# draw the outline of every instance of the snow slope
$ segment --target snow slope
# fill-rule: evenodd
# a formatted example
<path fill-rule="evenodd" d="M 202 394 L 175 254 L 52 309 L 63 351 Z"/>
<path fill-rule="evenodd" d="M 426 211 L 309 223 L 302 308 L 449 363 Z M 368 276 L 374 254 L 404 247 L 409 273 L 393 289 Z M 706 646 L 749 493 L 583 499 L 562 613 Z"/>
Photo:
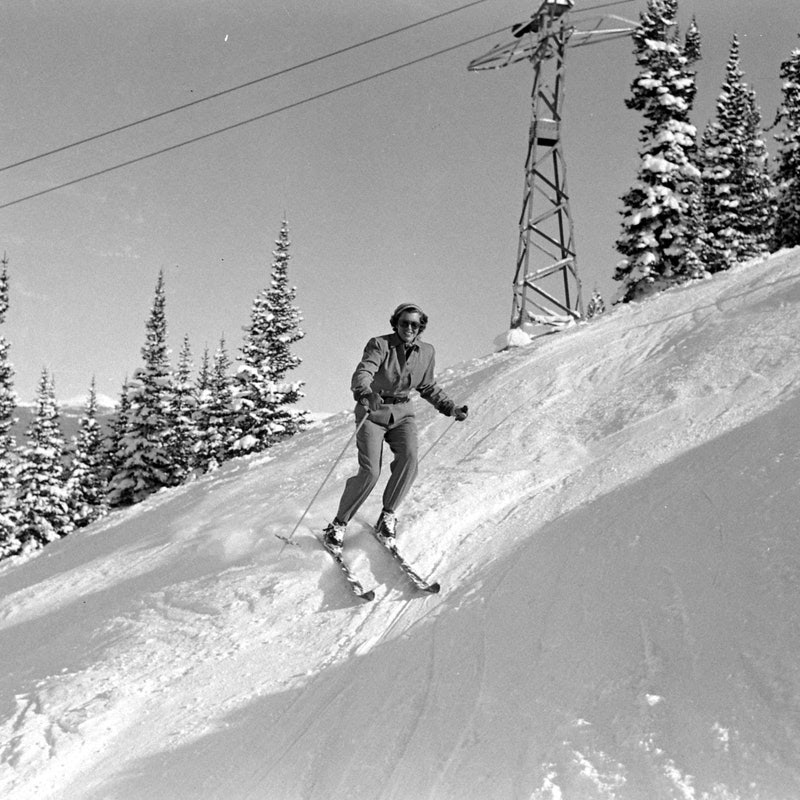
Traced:
<path fill-rule="evenodd" d="M 288 548 L 272 534 L 291 530 L 353 430 L 349 414 L 336 415 L 269 454 L 228 464 L 214 475 L 165 493 L 52 545 L 27 562 L 0 565 L 0 795 L 9 800 L 237 799 L 298 800 L 549 800 L 583 798 L 800 798 L 800 445 L 800 253 L 793 251 L 613 312 L 593 323 L 448 370 L 441 377 L 455 400 L 470 403 L 470 420 L 454 427 L 418 400 L 423 449 L 445 434 L 422 462 L 419 482 L 403 510 L 401 545 L 422 572 L 442 580 L 442 595 L 418 597 L 364 529 L 379 513 L 379 486 L 346 543 L 364 583 L 378 589 L 374 604 L 357 601 L 311 535 L 334 513 L 342 482 L 355 469 L 353 451 L 342 460 Z"/>

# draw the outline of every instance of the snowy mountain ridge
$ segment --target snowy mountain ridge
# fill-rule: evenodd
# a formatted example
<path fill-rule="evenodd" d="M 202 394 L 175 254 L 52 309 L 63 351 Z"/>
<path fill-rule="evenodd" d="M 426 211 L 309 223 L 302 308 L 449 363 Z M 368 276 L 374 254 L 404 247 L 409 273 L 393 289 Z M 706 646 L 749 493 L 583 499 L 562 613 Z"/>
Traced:
<path fill-rule="evenodd" d="M 70 442 L 77 433 L 80 421 L 85 413 L 85 403 L 77 397 L 59 404 L 59 425 L 66 441 Z M 26 403 L 22 402 L 17 405 L 14 415 L 16 421 L 11 430 L 19 446 L 26 441 L 28 431 L 37 414 L 37 406 L 36 402 Z M 103 396 L 98 396 L 97 418 L 104 427 L 108 427 L 116 411 L 115 402 L 110 398 Z"/>
<path fill-rule="evenodd" d="M 466 799 L 649 798 L 795 798 L 800 795 L 800 545 L 795 537 L 800 504 L 800 450 L 796 436 L 800 397 L 800 251 L 792 251 L 623 308 L 594 322 L 441 372 L 450 396 L 470 406 L 470 420 L 457 426 L 417 401 L 422 453 L 435 441 L 401 517 L 401 546 L 420 571 L 442 581 L 442 595 L 419 597 L 365 530 L 379 511 L 380 486 L 348 532 L 346 553 L 378 599 L 369 605 L 355 599 L 311 534 L 332 516 L 344 480 L 355 468 L 354 451 L 339 464 L 288 548 L 271 534 L 291 531 L 353 430 L 349 412 L 333 416 L 263 456 L 230 462 L 216 473 L 122 511 L 51 546 L 26 562 L 0 564 L 0 791 L 5 798 L 261 798 Z"/>
<path fill-rule="evenodd" d="M 60 411 L 73 415 L 78 415 L 84 413 L 88 400 L 88 395 L 79 395 L 58 402 L 58 406 Z M 106 395 L 98 394 L 96 398 L 96 402 L 99 409 L 107 413 L 112 413 L 116 409 L 118 402 L 112 398 Z M 37 408 L 37 401 L 20 401 L 16 407 L 31 412 Z"/>

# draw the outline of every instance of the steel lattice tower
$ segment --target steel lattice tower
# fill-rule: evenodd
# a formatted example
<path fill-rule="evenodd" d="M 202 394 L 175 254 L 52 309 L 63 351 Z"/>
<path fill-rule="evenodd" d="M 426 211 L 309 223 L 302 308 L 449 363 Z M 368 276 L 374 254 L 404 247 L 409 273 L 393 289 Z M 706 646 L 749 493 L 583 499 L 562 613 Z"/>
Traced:
<path fill-rule="evenodd" d="M 511 27 L 514 41 L 494 48 L 487 54 L 470 62 L 468 69 L 474 71 L 500 68 L 522 60 L 529 60 L 535 69 L 531 96 L 532 118 L 529 131 L 522 210 L 519 221 L 519 238 L 513 288 L 511 328 L 531 324 L 558 325 L 581 318 L 584 313 L 566 178 L 567 170 L 561 139 L 562 113 L 564 104 L 565 54 L 568 47 L 576 47 L 630 35 L 636 26 L 635 22 L 614 15 L 585 20 L 584 30 L 577 30 L 568 19 L 575 0 L 545 0 L 529 21 Z"/>

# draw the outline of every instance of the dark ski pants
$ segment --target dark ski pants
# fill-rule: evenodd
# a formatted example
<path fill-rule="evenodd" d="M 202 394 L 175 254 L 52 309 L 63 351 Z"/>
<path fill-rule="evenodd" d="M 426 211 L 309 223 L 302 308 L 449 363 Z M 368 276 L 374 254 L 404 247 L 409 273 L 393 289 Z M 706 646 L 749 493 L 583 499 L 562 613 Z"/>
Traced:
<path fill-rule="evenodd" d="M 418 449 L 418 439 L 415 417 L 409 414 L 395 423 L 392 417 L 387 425 L 379 425 L 368 418 L 358 432 L 357 441 L 359 472 L 347 480 L 336 517 L 343 523 L 349 522 L 374 488 L 379 478 L 381 471 L 384 441 L 388 444 L 394 458 L 390 466 L 391 473 L 383 494 L 383 509 L 395 512 L 411 487 L 417 475 Z"/>

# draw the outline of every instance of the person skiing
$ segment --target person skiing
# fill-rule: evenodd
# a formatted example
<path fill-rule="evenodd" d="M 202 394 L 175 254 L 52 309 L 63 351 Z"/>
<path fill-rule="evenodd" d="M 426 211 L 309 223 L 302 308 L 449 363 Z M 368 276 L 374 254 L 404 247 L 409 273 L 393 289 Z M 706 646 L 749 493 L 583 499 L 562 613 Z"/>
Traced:
<path fill-rule="evenodd" d="M 374 488 L 380 476 L 384 440 L 394 456 L 390 468 L 391 474 L 383 494 L 383 508 L 375 527 L 375 533 L 385 543 L 395 542 L 397 520 L 396 511 L 417 477 L 418 441 L 414 406 L 408 394 L 412 389 L 444 415 L 463 422 L 469 412 L 466 405 L 457 406 L 436 383 L 434 373 L 435 352 L 432 345 L 419 339 L 428 324 L 428 317 L 416 303 L 401 303 L 390 316 L 390 323 L 393 333 L 371 338 L 352 377 L 351 388 L 356 404 L 358 472 L 346 481 L 336 516 L 323 532 L 323 544 L 334 553 L 341 553 L 346 526 Z"/>

